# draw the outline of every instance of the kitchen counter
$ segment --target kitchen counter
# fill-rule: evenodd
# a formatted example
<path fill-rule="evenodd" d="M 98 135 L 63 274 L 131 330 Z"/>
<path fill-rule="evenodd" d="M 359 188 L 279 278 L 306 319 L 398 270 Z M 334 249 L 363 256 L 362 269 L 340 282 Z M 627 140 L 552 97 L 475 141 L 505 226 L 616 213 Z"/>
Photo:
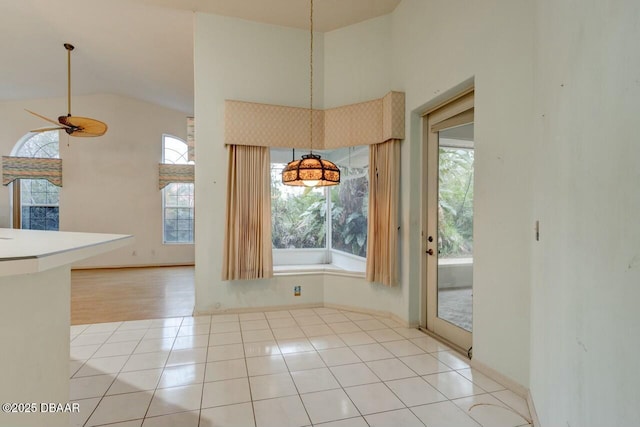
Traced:
<path fill-rule="evenodd" d="M 70 295 L 70 272 L 72 263 L 131 244 L 134 238 L 128 235 L 0 229 L 0 379 L 0 404 L 14 403 L 16 412 L 6 412 L 4 405 L 0 417 L 0 425 L 25 426 L 69 426 L 70 412 L 51 412 L 49 408 L 63 408 L 69 401 Z M 69 405 L 68 409 L 73 410 L 77 407 Z M 51 403 L 61 406 L 42 405 Z"/>

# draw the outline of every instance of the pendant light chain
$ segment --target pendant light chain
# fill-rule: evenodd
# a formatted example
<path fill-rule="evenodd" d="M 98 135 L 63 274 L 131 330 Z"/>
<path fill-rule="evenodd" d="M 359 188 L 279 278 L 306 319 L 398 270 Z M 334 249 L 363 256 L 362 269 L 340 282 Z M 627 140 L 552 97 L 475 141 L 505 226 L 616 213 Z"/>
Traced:
<path fill-rule="evenodd" d="M 310 64 L 310 80 L 309 89 L 310 93 L 309 110 L 309 137 L 310 153 L 302 156 L 301 160 L 295 160 L 295 150 L 293 150 L 293 160 L 286 165 L 282 172 L 282 184 L 292 186 L 320 187 L 338 185 L 340 182 L 340 169 L 332 162 L 326 159 L 322 159 L 320 155 L 313 154 L 313 46 L 314 42 L 313 25 L 313 0 L 310 0 L 310 50 L 309 54 Z"/>
<path fill-rule="evenodd" d="M 309 130 L 310 138 L 310 153 L 313 153 L 312 149 L 313 145 L 313 0 L 310 0 L 310 64 L 310 103 L 309 114 L 310 132 Z"/>

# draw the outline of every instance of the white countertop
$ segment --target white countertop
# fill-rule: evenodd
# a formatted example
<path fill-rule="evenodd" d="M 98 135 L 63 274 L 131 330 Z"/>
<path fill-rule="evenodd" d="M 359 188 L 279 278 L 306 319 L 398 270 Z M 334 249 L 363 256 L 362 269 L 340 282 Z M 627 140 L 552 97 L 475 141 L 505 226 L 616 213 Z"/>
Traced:
<path fill-rule="evenodd" d="M 0 228 L 0 276 L 40 272 L 49 269 L 68 264 L 125 246 L 133 243 L 134 239 L 132 235 L 67 232 L 7 229 Z"/>

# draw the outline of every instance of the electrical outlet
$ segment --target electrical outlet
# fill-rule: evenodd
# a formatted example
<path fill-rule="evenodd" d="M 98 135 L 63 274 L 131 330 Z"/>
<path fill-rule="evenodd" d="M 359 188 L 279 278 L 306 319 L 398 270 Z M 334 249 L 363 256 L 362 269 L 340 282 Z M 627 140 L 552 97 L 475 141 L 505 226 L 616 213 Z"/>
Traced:
<path fill-rule="evenodd" d="M 294 286 L 294 296 L 300 296 L 301 294 L 301 287 L 299 284 L 298 286 Z"/>

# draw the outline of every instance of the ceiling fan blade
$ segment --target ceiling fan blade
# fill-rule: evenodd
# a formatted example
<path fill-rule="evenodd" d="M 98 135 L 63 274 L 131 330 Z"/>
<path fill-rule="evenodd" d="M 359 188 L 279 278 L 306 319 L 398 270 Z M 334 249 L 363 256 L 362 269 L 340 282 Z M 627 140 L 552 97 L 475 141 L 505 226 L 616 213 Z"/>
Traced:
<path fill-rule="evenodd" d="M 68 128 L 66 127 L 59 126 L 57 127 L 39 128 L 31 130 L 30 132 L 38 133 L 43 132 L 51 131 L 56 130 L 65 130 Z"/>
<path fill-rule="evenodd" d="M 66 131 L 69 135 L 79 137 L 95 137 L 104 135 L 108 128 L 106 123 L 90 118 L 74 116 L 61 116 L 59 119 L 61 123 L 70 126 Z"/>
<path fill-rule="evenodd" d="M 24 110 L 28 112 L 31 114 L 44 120 L 54 124 L 58 126 L 62 126 L 66 128 L 69 127 L 69 126 L 63 123 L 58 122 L 48 118 L 44 116 L 34 112 L 27 109 Z"/>

